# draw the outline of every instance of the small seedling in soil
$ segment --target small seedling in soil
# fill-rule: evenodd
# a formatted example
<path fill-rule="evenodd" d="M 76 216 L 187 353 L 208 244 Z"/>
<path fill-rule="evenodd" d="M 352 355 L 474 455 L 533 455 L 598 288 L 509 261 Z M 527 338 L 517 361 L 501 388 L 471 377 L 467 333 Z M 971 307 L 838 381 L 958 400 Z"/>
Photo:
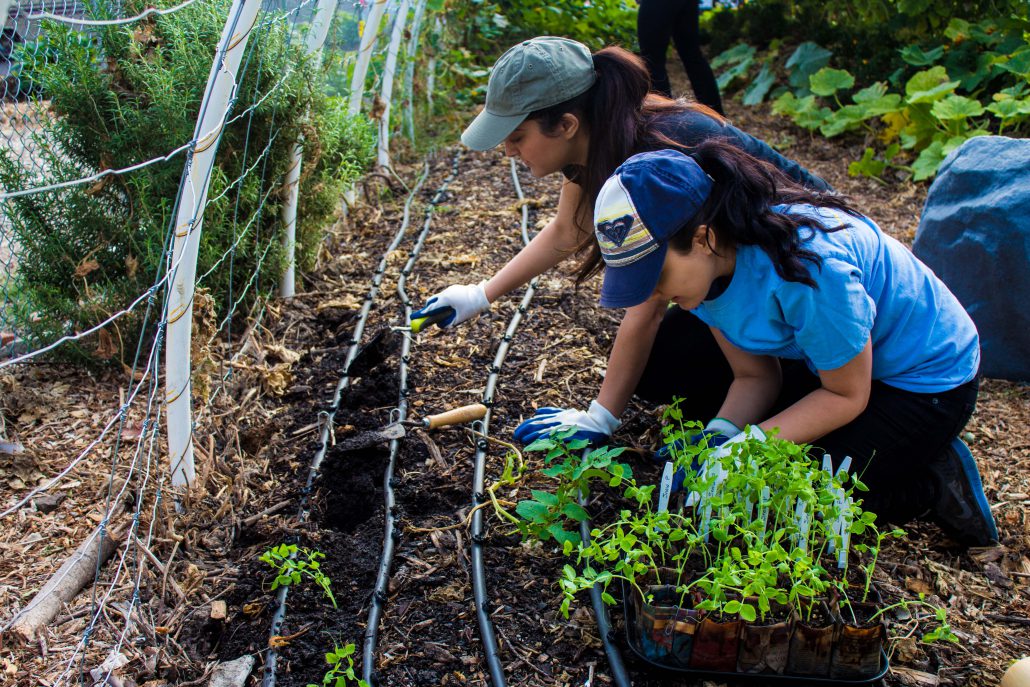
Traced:
<path fill-rule="evenodd" d="M 520 501 L 515 511 L 523 520 L 517 525 L 524 537 L 548 541 L 552 539 L 569 548 L 580 543 L 580 536 L 575 527 L 590 516 L 579 504 L 580 494 L 589 495 L 592 482 L 599 480 L 614 488 L 633 477 L 628 465 L 613 460 L 627 449 L 606 447 L 592 450 L 583 458 L 578 455 L 589 443 L 584 440 L 568 440 L 575 430 L 567 430 L 536 440 L 525 448 L 526 452 L 545 452 L 544 461 L 547 466 L 541 473 L 557 482 L 553 491 L 533 490 L 531 499 Z M 565 529 L 570 520 L 574 522 L 572 529 Z"/>
<path fill-rule="evenodd" d="M 260 556 L 260 560 L 272 567 L 275 572 L 276 576 L 271 585 L 271 590 L 275 591 L 279 587 L 299 583 L 303 577 L 307 577 L 320 587 L 336 609 L 336 602 L 331 590 L 331 581 L 320 569 L 320 561 L 326 557 L 323 553 L 305 548 L 299 548 L 295 545 L 281 544 L 268 550 Z"/>
<path fill-rule="evenodd" d="M 321 686 L 309 683 L 306 687 L 346 687 L 356 681 L 357 687 L 369 687 L 368 682 L 356 678 L 353 655 L 355 650 L 355 643 L 350 643 L 342 647 L 336 646 L 333 651 L 326 654 L 326 661 L 331 668 L 324 675 Z"/>
<path fill-rule="evenodd" d="M 869 622 L 872 622 L 889 611 L 899 608 L 904 608 L 907 612 L 913 607 L 924 607 L 931 612 L 936 625 L 933 629 L 922 635 L 920 641 L 926 644 L 932 644 L 940 640 L 956 643 L 960 641 L 951 628 L 947 620 L 947 609 L 926 601 L 925 594 L 920 593 L 919 600 L 911 600 L 903 599 L 893 604 L 881 608 L 871 616 Z"/>

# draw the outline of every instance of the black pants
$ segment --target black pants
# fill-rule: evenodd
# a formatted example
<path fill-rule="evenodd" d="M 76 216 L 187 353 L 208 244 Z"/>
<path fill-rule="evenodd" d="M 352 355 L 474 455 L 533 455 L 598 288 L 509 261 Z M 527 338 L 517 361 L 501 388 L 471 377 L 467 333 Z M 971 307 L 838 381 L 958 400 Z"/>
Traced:
<path fill-rule="evenodd" d="M 637 21 L 637 28 L 640 51 L 650 70 L 653 90 L 671 96 L 670 84 L 666 68 L 666 54 L 671 37 L 689 78 L 697 101 L 722 114 L 721 99 L 713 73 L 701 50 L 698 31 L 699 13 L 698 0 L 640 0 Z"/>
<path fill-rule="evenodd" d="M 936 490 L 924 467 L 960 433 L 974 411 L 980 377 L 945 392 L 915 394 L 874 380 L 867 408 L 852 422 L 812 442 L 815 455 L 830 454 L 836 467 L 846 455 L 852 458 L 852 471 L 857 470 L 871 492 L 864 494 L 865 508 L 878 514 L 880 519 L 902 524 L 927 511 L 936 499 Z M 684 417 L 706 422 L 718 413 L 734 376 L 710 329 L 695 316 L 679 308 L 671 308 L 665 316 L 636 393 L 640 398 L 666 404 L 675 396 L 683 397 Z M 802 361 L 782 360 L 783 388 L 768 416 L 781 411 L 820 386 L 820 380 Z"/>

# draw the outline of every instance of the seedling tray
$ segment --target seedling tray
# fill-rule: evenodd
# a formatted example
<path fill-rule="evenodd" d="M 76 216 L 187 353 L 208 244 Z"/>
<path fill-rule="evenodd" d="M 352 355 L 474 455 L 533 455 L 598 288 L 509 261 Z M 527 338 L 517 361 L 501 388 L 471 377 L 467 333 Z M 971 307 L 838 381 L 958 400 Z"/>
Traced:
<path fill-rule="evenodd" d="M 635 655 L 642 661 L 656 670 L 702 679 L 710 679 L 718 681 L 730 680 L 739 682 L 820 685 L 870 685 L 881 681 L 889 670 L 888 658 L 885 651 L 881 648 L 880 653 L 880 669 L 875 675 L 860 679 L 841 679 L 826 677 L 814 677 L 790 674 L 762 673 L 748 673 L 733 671 L 715 671 L 676 666 L 657 662 L 646 655 L 633 631 L 637 624 L 636 609 L 632 601 L 630 591 L 623 587 L 623 607 L 625 615 L 625 630 L 627 643 Z"/>

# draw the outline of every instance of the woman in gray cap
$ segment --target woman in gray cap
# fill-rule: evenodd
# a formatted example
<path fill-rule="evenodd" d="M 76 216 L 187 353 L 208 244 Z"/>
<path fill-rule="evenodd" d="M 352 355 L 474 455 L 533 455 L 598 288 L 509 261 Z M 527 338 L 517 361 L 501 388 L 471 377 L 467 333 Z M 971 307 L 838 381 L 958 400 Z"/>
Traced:
<path fill-rule="evenodd" d="M 737 129 L 709 108 L 651 93 L 647 68 L 639 57 L 621 48 L 609 47 L 592 54 L 584 44 L 559 37 L 537 37 L 510 48 L 494 65 L 488 84 L 485 107 L 463 133 L 462 142 L 474 150 L 488 150 L 503 143 L 506 155 L 519 157 L 536 178 L 559 172 L 565 176 L 556 215 L 522 251 L 487 281 L 472 285 L 454 284 L 431 298 L 411 319 L 447 315 L 438 324 L 447 329 L 487 311 L 492 301 L 514 290 L 577 252 L 585 256 L 576 279 L 578 284 L 600 269 L 602 262 L 593 231 L 592 212 L 600 188 L 617 167 L 635 153 L 661 149 L 690 149 L 709 139 L 721 138 L 784 172 L 795 181 L 815 191 L 829 191 L 828 185 L 793 161 L 784 158 L 765 143 Z M 617 334 L 601 392 L 586 411 L 565 409 L 558 420 L 606 436 L 611 433 L 639 381 L 664 312 L 648 304 L 627 309 Z M 684 342 L 684 355 L 689 355 L 689 342 Z"/>

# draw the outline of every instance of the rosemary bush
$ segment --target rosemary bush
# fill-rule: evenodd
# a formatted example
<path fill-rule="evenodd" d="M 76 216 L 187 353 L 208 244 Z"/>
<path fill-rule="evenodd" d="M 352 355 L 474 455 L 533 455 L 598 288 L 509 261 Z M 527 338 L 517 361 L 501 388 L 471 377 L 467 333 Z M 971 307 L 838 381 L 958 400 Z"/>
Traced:
<path fill-rule="evenodd" d="M 209 290 L 221 320 L 257 274 L 239 308 L 273 289 L 284 266 L 278 233 L 283 180 L 294 140 L 304 133 L 305 162 L 301 182 L 297 240 L 299 268 L 311 267 L 324 229 L 333 219 L 343 187 L 369 166 L 373 156 L 373 133 L 367 122 L 347 119 L 345 105 L 322 92 L 323 75 L 303 53 L 303 43 L 289 32 L 288 22 L 263 14 L 249 39 L 233 114 L 247 113 L 224 130 L 212 175 L 200 246 L 198 276 L 217 266 L 201 285 Z M 214 54 L 230 3 L 217 0 L 133 24 L 100 28 L 89 42 L 80 33 L 55 23 L 46 25 L 43 39 L 60 60 L 39 67 L 31 79 L 49 101 L 49 111 L 35 135 L 36 167 L 28 168 L 6 151 L 0 158 L 0 182 L 7 189 L 28 188 L 120 168 L 165 155 L 191 139 Z M 185 157 L 181 154 L 133 173 L 107 176 L 95 183 L 13 198 L 4 206 L 20 251 L 13 316 L 29 337 L 43 343 L 96 324 L 144 294 L 166 267 L 169 231 Z M 137 339 L 155 334 L 143 331 L 142 307 L 94 336 L 61 348 L 62 355 L 91 360 L 132 358 Z M 147 3 L 131 0 L 122 6 L 123 14 L 139 13 Z"/>

